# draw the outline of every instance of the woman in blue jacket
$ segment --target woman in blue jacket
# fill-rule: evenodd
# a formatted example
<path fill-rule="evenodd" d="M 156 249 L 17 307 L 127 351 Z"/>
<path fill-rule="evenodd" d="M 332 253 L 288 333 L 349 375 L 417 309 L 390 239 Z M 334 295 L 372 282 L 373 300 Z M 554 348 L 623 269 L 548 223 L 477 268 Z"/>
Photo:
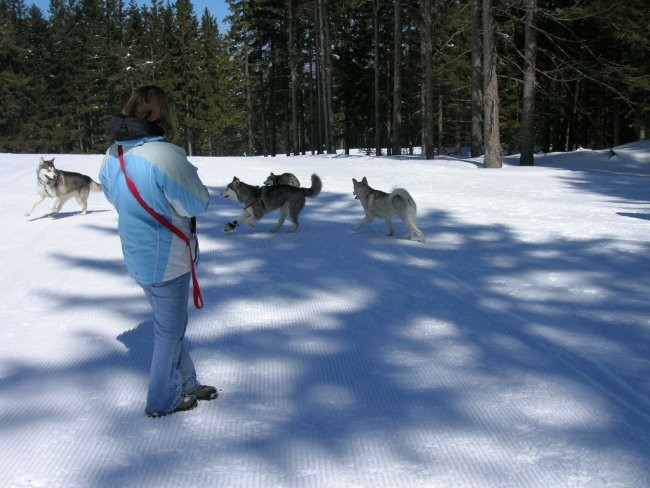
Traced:
<path fill-rule="evenodd" d="M 119 160 L 118 147 L 122 147 L 126 171 L 146 204 L 180 230 L 187 236 L 191 236 L 191 219 L 207 210 L 210 198 L 208 191 L 199 178 L 195 167 L 189 162 L 183 149 L 171 143 L 175 135 L 167 95 L 157 86 L 146 86 L 135 90 L 124 107 L 121 115 L 113 117 L 109 126 L 110 135 L 115 142 L 107 151 L 99 175 L 105 195 L 119 213 L 118 230 L 127 269 L 130 275 L 143 289 L 153 309 L 154 343 L 150 372 L 146 410 L 147 416 L 156 417 L 196 407 L 198 400 L 212 400 L 218 395 L 215 387 L 199 384 L 192 360 L 183 342 L 188 319 L 188 305 L 191 265 L 190 256 L 185 242 L 156 220 L 137 200 L 127 185 Z"/>

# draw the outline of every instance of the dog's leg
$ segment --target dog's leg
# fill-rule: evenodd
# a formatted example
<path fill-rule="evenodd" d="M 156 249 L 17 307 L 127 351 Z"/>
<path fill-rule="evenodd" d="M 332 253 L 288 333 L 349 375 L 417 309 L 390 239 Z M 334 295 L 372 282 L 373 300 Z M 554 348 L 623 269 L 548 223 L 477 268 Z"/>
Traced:
<path fill-rule="evenodd" d="M 290 216 L 290 220 L 291 220 L 293 224 L 292 228 L 289 229 L 285 232 L 290 233 L 294 233 L 298 230 L 299 224 L 299 212 L 294 215 L 293 212 Z"/>
<path fill-rule="evenodd" d="M 286 216 L 287 210 L 285 206 L 280 207 L 280 214 L 279 219 L 275 227 L 271 229 L 271 232 L 274 233 L 278 231 L 282 226 L 284 223 Z"/>
<path fill-rule="evenodd" d="M 86 215 L 87 211 L 87 202 L 89 194 L 89 191 L 80 193 L 76 196 L 75 195 L 76 200 L 82 208 L 81 207 L 80 215 Z"/>
<path fill-rule="evenodd" d="M 245 210 L 240 216 L 238 219 L 238 223 L 237 226 L 239 226 L 243 224 L 246 224 L 252 230 L 257 222 L 257 220 L 254 215 Z"/>
<path fill-rule="evenodd" d="M 81 200 L 78 197 L 77 200 L 78 202 L 81 206 L 82 207 L 80 212 L 79 215 L 86 215 L 87 213 L 87 201 Z"/>
<path fill-rule="evenodd" d="M 405 224 L 409 230 L 407 237 L 407 239 L 411 239 L 414 237 L 418 237 L 418 241 L 422 243 L 426 241 L 424 236 L 421 230 L 417 226 L 413 219 L 408 217 L 402 219 Z"/>
<path fill-rule="evenodd" d="M 231 222 L 227 223 L 224 228 L 225 233 L 226 232 L 231 232 L 236 230 L 241 224 L 246 222 L 250 216 L 245 210 L 239 217 Z"/>
<path fill-rule="evenodd" d="M 413 236 L 417 231 L 415 226 L 411 220 L 411 219 L 404 215 L 400 215 L 400 217 L 403 222 L 406 226 L 408 230 L 408 232 L 406 236 L 406 239 L 411 240 Z"/>
<path fill-rule="evenodd" d="M 34 200 L 30 208 L 25 212 L 25 216 L 30 216 L 36 206 L 42 202 L 45 198 L 45 196 L 40 194 L 38 194 Z"/>
<path fill-rule="evenodd" d="M 286 232 L 288 233 L 292 233 L 296 232 L 299 226 L 299 216 L 305 205 L 305 200 L 302 198 L 289 204 L 289 217 L 293 224 L 293 227 Z"/>
<path fill-rule="evenodd" d="M 353 228 L 354 232 L 359 230 L 366 225 L 371 224 L 374 220 L 374 216 L 373 216 L 366 214 L 366 216 L 357 223 Z"/>
<path fill-rule="evenodd" d="M 65 203 L 73 196 L 71 195 L 65 195 L 67 196 L 58 197 L 54 199 L 54 204 L 53 202 L 51 217 L 56 217 Z"/>
<path fill-rule="evenodd" d="M 392 236 L 394 232 L 392 221 L 392 219 L 388 217 L 384 219 L 387 225 L 388 229 L 387 237 L 388 236 Z"/>
<path fill-rule="evenodd" d="M 414 229 L 413 231 L 414 235 L 419 237 L 418 241 L 425 244 L 426 240 L 421 230 L 417 227 L 416 227 L 414 223 Z"/>
<path fill-rule="evenodd" d="M 51 209 L 50 217 L 55 218 L 58 213 L 62 207 L 64 202 L 64 200 L 63 199 L 59 197 L 55 197 L 52 204 Z"/>

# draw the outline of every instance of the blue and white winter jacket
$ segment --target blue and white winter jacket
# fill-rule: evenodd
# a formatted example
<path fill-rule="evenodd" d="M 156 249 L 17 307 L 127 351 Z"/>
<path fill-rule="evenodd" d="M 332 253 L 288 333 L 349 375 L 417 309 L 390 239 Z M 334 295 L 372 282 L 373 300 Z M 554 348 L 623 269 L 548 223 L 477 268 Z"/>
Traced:
<path fill-rule="evenodd" d="M 184 149 L 164 141 L 162 136 L 147 136 L 136 139 L 116 142 L 108 149 L 99 173 L 99 177 L 106 197 L 115 207 L 119 215 L 118 228 L 127 269 L 131 277 L 138 283 L 149 284 L 165 282 L 191 271 L 190 257 L 186 244 L 149 214 L 135 198 L 128 187 L 120 165 L 117 145 L 122 145 L 128 175 L 135 184 L 143 200 L 155 211 L 164 217 L 190 237 L 190 217 L 205 213 L 209 204 L 209 192 L 198 177 L 197 170 L 188 160 Z"/>

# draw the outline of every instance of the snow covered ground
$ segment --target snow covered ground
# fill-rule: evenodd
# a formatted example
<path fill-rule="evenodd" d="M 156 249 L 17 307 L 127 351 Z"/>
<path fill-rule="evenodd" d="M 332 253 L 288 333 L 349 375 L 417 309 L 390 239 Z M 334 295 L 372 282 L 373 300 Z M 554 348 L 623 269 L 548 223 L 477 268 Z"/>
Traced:
<path fill-rule="evenodd" d="M 114 211 L 101 194 L 91 194 L 88 215 L 78 217 L 76 201 L 67 202 L 58 220 L 47 218 L 48 200 L 28 219 L 23 214 L 35 195 L 35 171 L 39 155 L 0 154 L 1 284 L 0 376 L 0 487 L 239 487 L 642 488 L 650 484 L 650 143 L 635 143 L 609 151 L 581 151 L 541 156 L 535 168 L 518 168 L 516 157 L 500 170 L 487 170 L 471 160 L 370 157 L 363 155 L 227 158 L 191 158 L 212 195 L 210 211 L 198 221 L 202 254 L 199 275 L 206 308 L 191 311 L 188 335 L 201 381 L 219 386 L 220 398 L 187 412 L 159 419 L 145 417 L 144 407 L 151 342 L 149 309 L 138 286 L 129 279 L 122 261 Z M 240 214 L 239 206 L 219 194 L 234 175 L 251 184 L 261 184 L 269 172 L 294 172 L 305 185 L 314 171 L 324 180 L 323 194 L 307 203 L 299 232 L 293 235 L 268 233 L 278 215 L 264 219 L 253 232 L 222 233 L 224 224 Z M 403 240 L 406 228 L 396 221 L 396 237 L 387 237 L 381 220 L 355 234 L 350 228 L 362 217 L 361 205 L 353 198 L 351 178 L 366 176 L 375 189 L 407 188 L 418 203 L 419 223 L 428 243 Z M 96 176 L 103 156 L 56 155 L 57 167 Z"/>

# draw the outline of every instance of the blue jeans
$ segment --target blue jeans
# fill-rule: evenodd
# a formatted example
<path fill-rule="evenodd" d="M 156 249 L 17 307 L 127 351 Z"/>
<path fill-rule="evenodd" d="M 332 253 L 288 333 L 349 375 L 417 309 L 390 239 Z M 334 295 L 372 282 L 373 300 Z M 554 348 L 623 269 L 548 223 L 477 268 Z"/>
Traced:
<path fill-rule="evenodd" d="M 141 285 L 153 309 L 153 322 L 154 344 L 150 370 L 146 412 L 159 415 L 172 412 L 179 404 L 184 394 L 194 392 L 200 385 L 197 380 L 194 365 L 184 343 L 184 339 L 188 318 L 188 305 L 190 272 L 170 281 L 149 285 Z"/>

